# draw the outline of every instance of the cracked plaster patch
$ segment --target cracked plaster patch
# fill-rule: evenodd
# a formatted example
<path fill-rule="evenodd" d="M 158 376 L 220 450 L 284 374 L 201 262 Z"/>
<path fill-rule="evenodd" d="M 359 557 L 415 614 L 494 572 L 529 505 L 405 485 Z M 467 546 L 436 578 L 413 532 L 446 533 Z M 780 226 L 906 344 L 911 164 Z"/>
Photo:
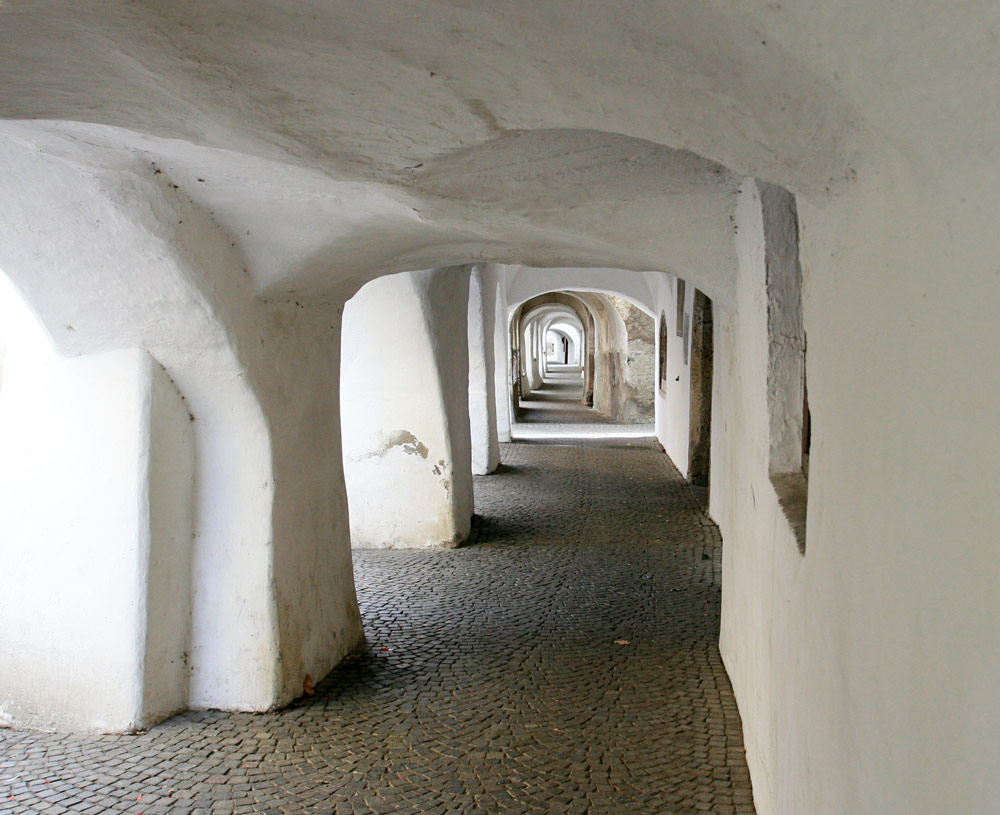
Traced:
<path fill-rule="evenodd" d="M 400 447 L 407 455 L 419 455 L 423 460 L 427 458 L 429 450 L 414 434 L 405 430 L 399 430 L 388 434 L 380 433 L 381 442 L 377 448 L 361 458 L 381 458 L 387 455 L 392 448 Z"/>

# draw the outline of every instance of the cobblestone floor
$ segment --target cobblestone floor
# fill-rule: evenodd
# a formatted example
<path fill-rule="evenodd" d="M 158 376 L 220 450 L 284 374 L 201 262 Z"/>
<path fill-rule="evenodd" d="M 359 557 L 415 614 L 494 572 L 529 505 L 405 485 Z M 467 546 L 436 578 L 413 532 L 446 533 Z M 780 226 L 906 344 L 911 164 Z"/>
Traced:
<path fill-rule="evenodd" d="M 649 436 L 655 432 L 652 420 L 637 424 L 609 423 L 609 418 L 590 407 L 582 405 L 583 385 L 580 368 L 571 366 L 556 366 L 537 388 L 519 401 L 518 410 L 518 422 L 515 427 L 515 438 L 530 438 L 591 435 L 616 436 Z"/>
<path fill-rule="evenodd" d="M 717 647 L 721 542 L 716 528 L 702 515 L 690 491 L 651 439 L 579 440 L 566 443 L 521 442 L 505 446 L 501 471 L 476 480 L 478 523 L 471 545 L 458 550 L 429 552 L 387 550 L 355 552 L 359 594 L 369 641 L 367 650 L 335 671 L 306 702 L 274 714 L 187 713 L 137 736 L 78 737 L 0 730 L 0 813 L 411 813 L 481 815 L 496 813 L 589 813 L 593 815 L 680 813 L 754 813 L 738 714 Z"/>

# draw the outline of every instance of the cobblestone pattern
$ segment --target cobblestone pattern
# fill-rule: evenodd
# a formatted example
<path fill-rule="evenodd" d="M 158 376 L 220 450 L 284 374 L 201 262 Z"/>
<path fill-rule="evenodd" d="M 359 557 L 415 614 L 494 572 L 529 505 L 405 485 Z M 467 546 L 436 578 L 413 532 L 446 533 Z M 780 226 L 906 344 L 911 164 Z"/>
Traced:
<path fill-rule="evenodd" d="M 593 815 L 680 813 L 753 813 L 740 721 L 717 645 L 721 539 L 665 456 L 648 440 L 589 440 L 560 444 L 519 443 L 505 446 L 502 470 L 476 481 L 479 521 L 471 546 L 452 551 L 354 551 L 368 647 L 317 687 L 316 695 L 275 714 L 187 713 L 137 736 L 78 737 L 0 730 L 0 813 L 409 813 L 481 815 L 497 813 L 589 813 Z"/>

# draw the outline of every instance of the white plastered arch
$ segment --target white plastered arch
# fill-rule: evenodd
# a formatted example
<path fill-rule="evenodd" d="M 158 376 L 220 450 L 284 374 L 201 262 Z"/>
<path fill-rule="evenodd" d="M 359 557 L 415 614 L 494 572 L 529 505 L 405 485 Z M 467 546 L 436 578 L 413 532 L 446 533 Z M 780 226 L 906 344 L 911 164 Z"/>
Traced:
<path fill-rule="evenodd" d="M 558 322 L 558 318 L 548 325 L 547 331 L 555 335 L 566 343 L 566 352 L 567 364 L 579 364 L 581 350 L 583 346 L 584 333 L 582 325 L 578 326 L 565 322 Z M 567 362 L 572 359 L 572 363 Z"/>
<path fill-rule="evenodd" d="M 652 316 L 655 304 L 654 294 L 647 280 L 647 274 L 663 274 L 659 272 L 638 272 L 622 269 L 596 268 L 568 268 L 546 269 L 517 266 L 513 268 L 508 289 L 508 300 L 513 308 L 541 294 L 557 292 L 593 292 L 621 297 Z"/>
<path fill-rule="evenodd" d="M 545 339 L 551 325 L 557 321 L 567 322 L 578 331 L 582 344 L 586 345 L 587 330 L 578 313 L 568 305 L 560 303 L 545 303 L 533 307 L 520 314 L 520 333 L 531 353 L 525 361 L 530 390 L 534 390 L 540 385 L 547 371 L 547 360 L 544 351 Z"/>
<path fill-rule="evenodd" d="M 536 325 L 538 334 L 541 340 L 540 356 L 538 361 L 542 368 L 542 373 L 546 375 L 549 362 L 546 349 L 549 332 L 553 330 L 557 321 L 573 331 L 575 338 L 572 342 L 578 350 L 585 341 L 586 331 L 584 324 L 573 310 L 566 306 L 553 304 L 540 306 L 524 316 L 524 321 Z M 570 336 L 562 332 L 569 340 Z"/>
<path fill-rule="evenodd" d="M 150 622 L 135 651 L 120 654 L 121 677 L 99 715 L 84 703 L 47 711 L 47 726 L 119 729 L 143 726 L 185 706 L 263 710 L 299 695 L 304 674 L 322 675 L 359 641 L 360 623 L 335 596 L 354 593 L 349 559 L 327 545 L 333 527 L 345 523 L 346 508 L 337 504 L 339 448 L 335 426 L 327 435 L 331 446 L 301 445 L 281 419 L 282 411 L 313 411 L 316 399 L 336 399 L 336 389 L 316 379 L 289 402 L 286 379 L 321 356 L 335 358 L 338 316 L 315 306 L 303 315 L 292 305 L 256 302 L 238 256 L 217 225 L 153 164 L 135 156 L 116 169 L 96 166 L 81 156 L 57 158 L 8 140 L 1 152 L 7 182 L 0 194 L 0 265 L 44 329 L 60 359 L 52 374 L 65 381 L 72 368 L 117 355 L 122 376 L 130 378 L 136 409 L 154 423 L 160 401 L 183 403 L 193 435 L 194 487 L 185 499 L 183 483 L 153 484 L 146 498 L 121 494 L 119 504 L 157 505 L 164 494 L 187 505 L 194 520 L 193 538 L 179 545 L 191 557 L 191 582 L 184 594 L 190 597 L 188 638 L 174 637 L 173 663 L 186 666 L 167 689 L 150 686 L 149 643 L 156 619 L 157 574 L 141 565 L 156 545 L 154 528 L 121 547 L 138 564 L 132 602 Z M 31 683 L 42 689 L 34 664 L 2 673 L 26 678 L 11 693 L 11 719 L 33 724 Z M 101 524 L 82 525 L 66 545 L 102 547 Z M 307 599 L 297 587 L 302 569 L 314 573 L 322 562 L 319 596 Z M 301 533 L 303 493 L 319 491 L 306 501 L 320 511 L 314 535 Z M 17 496 L 40 485 L 20 481 L 4 492 L 4 500 L 41 508 L 41 501 Z M 105 680 L 68 655 L 66 662 L 79 665 L 80 700 L 88 699 L 88 682 Z M 324 474 L 318 482 L 289 479 L 310 457 Z M 21 537 L 6 535 L 4 545 L 24 553 L 31 525 L 26 518 Z M 140 457 L 144 437 L 156 431 L 150 424 L 135 426 Z M 317 613 L 331 624 L 311 627 L 304 619 Z M 264 362 L 269 357 L 287 359 L 279 369 Z M 9 381 L 4 398 L 18 398 Z M 299 330 L 286 330 L 293 315 Z"/>

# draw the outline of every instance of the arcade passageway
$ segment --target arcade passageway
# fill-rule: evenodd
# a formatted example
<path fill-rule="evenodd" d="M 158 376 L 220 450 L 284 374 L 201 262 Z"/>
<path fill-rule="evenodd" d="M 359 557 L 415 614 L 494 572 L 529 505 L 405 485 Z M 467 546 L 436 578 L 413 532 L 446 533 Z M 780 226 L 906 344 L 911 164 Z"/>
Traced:
<path fill-rule="evenodd" d="M 1000 545 L 997 305 L 1000 301 L 1000 104 L 1000 4 L 993 0 L 642 3 L 462 1 L 0 0 L 0 814 L 47 812 L 629 813 L 749 812 L 765 815 L 996 815 L 1000 791 Z"/>
<path fill-rule="evenodd" d="M 501 470 L 476 482 L 478 520 L 469 546 L 452 551 L 356 550 L 358 592 L 368 640 L 367 649 L 341 666 L 314 694 L 282 711 L 263 715 L 190 711 L 138 735 L 78 736 L 0 730 L 0 810 L 12 813 L 331 813 L 589 813 L 597 815 L 712 812 L 722 815 L 753 812 L 739 716 L 718 649 L 721 541 L 718 531 L 699 509 L 688 487 L 653 439 L 524 440 L 503 446 Z"/>
<path fill-rule="evenodd" d="M 519 409 L 522 420 L 526 423 L 584 422 L 588 423 L 606 421 L 606 418 L 593 411 L 582 409 L 579 404 L 583 388 L 581 367 L 574 365 L 556 365 L 551 366 L 546 376 L 536 389 L 525 395 L 519 401 Z"/>

